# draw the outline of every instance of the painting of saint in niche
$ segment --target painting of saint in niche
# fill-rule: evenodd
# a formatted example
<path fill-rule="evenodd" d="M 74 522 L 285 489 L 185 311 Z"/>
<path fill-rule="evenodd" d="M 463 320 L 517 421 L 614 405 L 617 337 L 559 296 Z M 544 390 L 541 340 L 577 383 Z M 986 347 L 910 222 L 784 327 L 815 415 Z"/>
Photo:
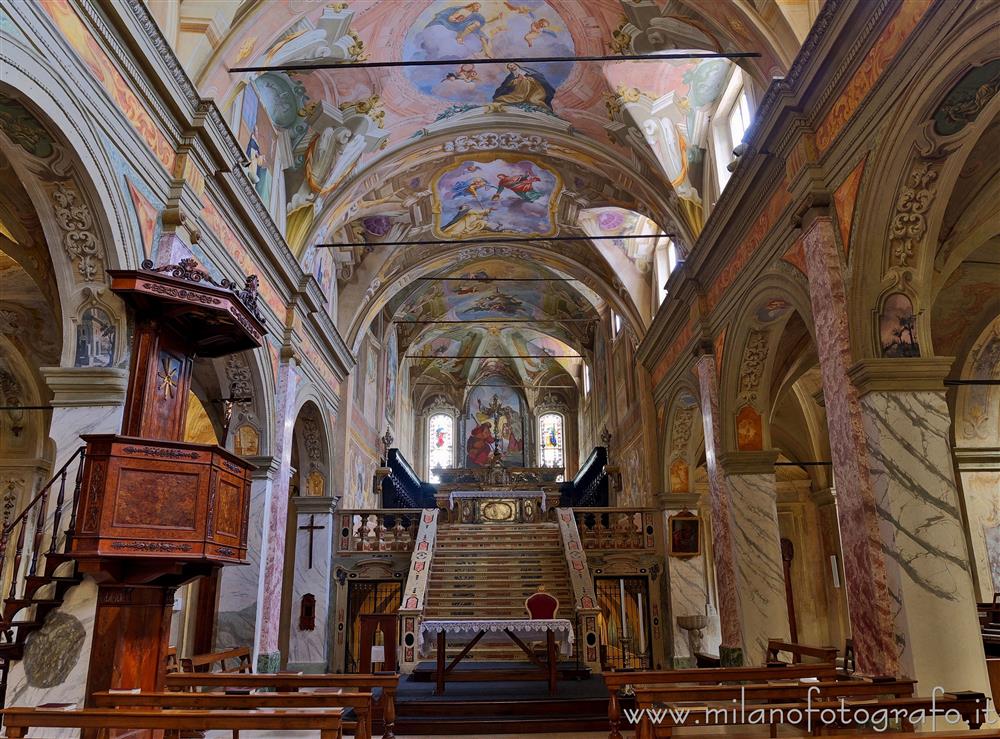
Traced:
<path fill-rule="evenodd" d="M 668 552 L 670 556 L 679 557 L 693 557 L 702 554 L 701 527 L 701 517 L 687 511 L 684 511 L 668 518 L 669 531 L 669 547 Z"/>
<path fill-rule="evenodd" d="M 916 317 L 914 313 L 912 302 L 905 294 L 896 293 L 889 296 L 884 303 L 879 322 L 881 345 L 883 357 L 891 358 L 920 357 L 920 351 L 915 328 Z"/>
<path fill-rule="evenodd" d="M 440 175 L 434 186 L 435 229 L 440 237 L 452 239 L 472 238 L 495 233 L 537 236 L 549 236 L 555 232 L 553 213 L 560 184 L 556 174 L 528 159 L 510 159 L 498 158 L 491 161 L 466 160 Z"/>
<path fill-rule="evenodd" d="M 575 51 L 572 37 L 558 13 L 545 0 L 482 0 L 478 2 L 462 3 L 440 0 L 432 3 L 418 18 L 404 42 L 404 58 L 409 61 L 436 60 L 443 61 L 476 58 L 492 59 L 538 57 L 574 57 Z M 442 113 L 443 117 L 491 104 L 515 107 L 525 111 L 553 114 L 553 97 L 572 71 L 572 61 L 530 63 L 516 63 L 483 65 L 455 64 L 451 66 L 419 66 L 406 68 L 407 79 L 422 93 L 451 105 Z"/>
<path fill-rule="evenodd" d="M 107 313 L 99 308 L 93 307 L 85 310 L 82 315 L 77 328 L 76 356 L 75 365 L 79 367 L 110 367 L 114 357 L 116 337 L 116 327 L 111 321 Z"/>
<path fill-rule="evenodd" d="M 525 462 L 522 406 L 520 396 L 511 388 L 479 387 L 469 396 L 467 421 L 468 435 L 466 442 L 466 467 L 485 467 L 489 465 L 494 449 L 500 449 L 504 466 L 523 466 Z"/>

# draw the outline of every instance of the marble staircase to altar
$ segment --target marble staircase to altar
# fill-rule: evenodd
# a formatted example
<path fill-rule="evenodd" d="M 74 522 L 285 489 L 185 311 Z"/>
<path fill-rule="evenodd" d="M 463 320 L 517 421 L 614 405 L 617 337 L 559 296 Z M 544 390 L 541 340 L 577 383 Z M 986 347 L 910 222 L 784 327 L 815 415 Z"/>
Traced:
<path fill-rule="evenodd" d="M 428 587 L 424 617 L 428 619 L 494 619 L 526 617 L 525 600 L 542 586 L 560 601 L 559 617 L 573 619 L 573 598 L 558 525 L 553 523 L 447 524 L 439 525 Z M 500 645 L 475 647 L 470 656 L 471 660 L 522 662 L 526 657 L 514 645 Z"/>

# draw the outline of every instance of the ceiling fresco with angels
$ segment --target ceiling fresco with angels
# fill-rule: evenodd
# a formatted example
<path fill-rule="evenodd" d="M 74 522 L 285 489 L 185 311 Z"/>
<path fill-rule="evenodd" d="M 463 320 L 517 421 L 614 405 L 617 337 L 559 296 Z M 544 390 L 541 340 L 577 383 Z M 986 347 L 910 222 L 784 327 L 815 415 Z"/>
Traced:
<path fill-rule="evenodd" d="M 355 0 L 325 4 L 295 0 L 272 0 L 247 6 L 198 85 L 221 102 L 246 153 L 259 194 L 286 223 L 289 242 L 297 253 L 349 220 L 329 213 L 337 199 L 354 203 L 368 193 L 372 182 L 346 192 L 343 186 L 380 161 L 444 129 L 487 130 L 490 125 L 527 134 L 535 130 L 553 131 L 580 142 L 580 149 L 609 151 L 616 161 L 643 169 L 652 187 L 676 192 L 679 215 L 694 233 L 701 223 L 700 173 L 706 113 L 718 98 L 734 63 L 725 59 L 684 59 L 650 62 L 594 62 L 484 63 L 491 59 L 595 55 L 673 50 L 734 51 L 765 49 L 762 58 L 748 62 L 762 78 L 779 63 L 752 24 L 739 23 L 739 14 L 701 6 L 696 12 L 674 0 L 587 0 L 583 14 L 579 0 L 408 0 Z M 444 176 L 446 190 L 435 193 L 440 204 L 435 223 L 437 234 L 466 239 L 484 231 L 533 234 L 556 228 L 544 211 L 560 197 L 554 173 L 540 161 L 459 163 L 459 169 Z M 442 65 L 297 71 L 229 72 L 247 66 L 399 60 L 442 61 Z M 461 167 L 480 166 L 480 172 L 462 171 Z"/>

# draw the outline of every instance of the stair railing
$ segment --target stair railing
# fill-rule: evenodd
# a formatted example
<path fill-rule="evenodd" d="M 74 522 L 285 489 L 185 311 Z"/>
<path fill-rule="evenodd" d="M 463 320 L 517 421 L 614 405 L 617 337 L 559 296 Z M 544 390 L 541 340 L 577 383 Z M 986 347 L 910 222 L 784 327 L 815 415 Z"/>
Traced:
<path fill-rule="evenodd" d="M 600 612 L 585 550 L 581 541 L 573 508 L 556 508 L 556 513 L 565 560 L 574 598 L 574 611 L 576 618 L 576 646 L 579 650 L 581 660 L 595 672 L 600 672 L 599 645 L 599 631 L 597 625 L 597 617 Z"/>
<path fill-rule="evenodd" d="M 56 554 L 60 547 L 60 535 L 62 535 L 62 552 L 67 551 L 76 525 L 76 507 L 82 483 L 86 447 L 80 447 L 12 520 L 0 529 L 0 563 L 5 562 L 12 535 L 16 531 L 13 560 L 10 569 L 10 584 L 4 605 L 4 611 L 0 624 L 0 632 L 5 632 L 9 639 L 9 622 L 13 615 L 8 613 L 7 602 L 22 596 L 26 578 L 37 575 L 40 557 L 49 554 Z M 67 481 L 71 467 L 75 461 L 79 464 L 67 499 Z M 50 525 L 48 515 L 50 495 L 58 482 L 58 487 Z M 64 531 L 60 531 L 67 503 L 70 509 L 69 522 Z M 28 558 L 22 575 L 26 544 L 28 544 Z M 46 536 L 49 544 L 46 550 Z M 29 529 L 33 529 L 29 538 Z"/>

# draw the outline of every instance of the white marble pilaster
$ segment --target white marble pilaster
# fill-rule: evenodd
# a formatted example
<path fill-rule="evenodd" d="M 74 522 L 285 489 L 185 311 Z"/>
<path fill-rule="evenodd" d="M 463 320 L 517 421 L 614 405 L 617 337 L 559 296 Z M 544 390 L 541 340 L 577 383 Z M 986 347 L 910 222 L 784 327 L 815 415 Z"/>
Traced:
<path fill-rule="evenodd" d="M 292 499 L 297 519 L 294 569 L 289 626 L 289 668 L 306 672 L 326 672 L 329 655 L 331 592 L 331 570 L 334 518 L 333 514 L 337 499 L 330 497 L 298 497 Z M 307 593 L 315 598 L 315 621 L 312 630 L 300 630 L 299 615 L 302 600 Z"/>
<path fill-rule="evenodd" d="M 265 526 L 268 518 L 275 476 L 278 469 L 277 459 L 271 457 L 253 457 L 248 460 L 258 467 L 252 475 L 247 547 L 247 564 L 223 567 L 220 575 L 219 602 L 214 645 L 220 649 L 253 646 L 257 653 L 259 589 L 262 577 L 262 556 Z"/>
<path fill-rule="evenodd" d="M 862 413 L 889 585 L 896 607 L 893 614 L 901 669 L 920 683 L 922 693 L 936 688 L 990 692 L 976 611 L 974 590 L 949 441 L 951 421 L 943 389 L 890 389 L 895 385 L 912 387 L 917 383 L 907 382 L 908 372 L 920 367 L 921 360 L 877 360 L 851 374 L 860 391 Z M 885 378 L 886 362 L 914 363 L 890 382 Z"/>
<path fill-rule="evenodd" d="M 712 607 L 709 588 L 708 553 L 704 552 L 696 557 L 666 557 L 670 599 L 670 615 L 672 634 L 672 667 L 676 669 L 695 667 L 695 658 L 692 649 L 692 638 L 689 632 L 678 625 L 678 617 L 702 615 L 706 617 L 706 626 L 695 638 L 701 642 L 695 645 L 695 650 L 710 654 L 718 654 L 721 637 L 718 610 Z M 664 531 L 668 533 L 669 516 L 685 511 L 698 510 L 699 498 L 698 494 L 686 495 L 672 494 L 661 496 L 661 505 L 667 506 L 663 518 Z"/>
<path fill-rule="evenodd" d="M 748 664 L 763 664 L 765 659 L 768 638 L 788 639 L 789 635 L 788 614 L 776 503 L 776 487 L 773 464 L 777 454 L 738 452 L 719 457 L 731 496 L 733 521 L 733 539 L 737 565 L 737 582 L 741 592 L 740 615 Z"/>

